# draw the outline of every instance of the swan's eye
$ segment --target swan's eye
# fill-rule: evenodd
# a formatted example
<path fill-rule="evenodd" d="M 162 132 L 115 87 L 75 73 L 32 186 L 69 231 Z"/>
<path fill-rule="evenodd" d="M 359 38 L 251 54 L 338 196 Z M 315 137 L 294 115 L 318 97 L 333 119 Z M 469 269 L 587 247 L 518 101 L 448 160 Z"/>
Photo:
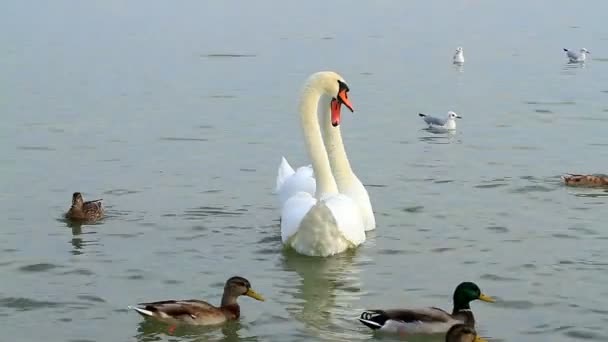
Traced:
<path fill-rule="evenodd" d="M 338 82 L 339 88 L 339 92 L 343 91 L 343 90 L 348 93 L 349 89 L 348 85 L 340 80 L 336 81 Z"/>

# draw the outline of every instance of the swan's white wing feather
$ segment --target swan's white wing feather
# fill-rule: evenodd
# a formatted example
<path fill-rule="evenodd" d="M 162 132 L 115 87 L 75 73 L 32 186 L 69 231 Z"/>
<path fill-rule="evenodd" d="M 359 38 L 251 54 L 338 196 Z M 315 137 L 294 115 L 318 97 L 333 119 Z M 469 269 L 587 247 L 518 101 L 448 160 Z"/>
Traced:
<path fill-rule="evenodd" d="M 286 179 L 287 179 L 295 173 L 294 169 L 291 166 L 283 156 L 280 163 L 280 164 L 278 168 L 278 175 L 277 173 L 275 192 L 279 192 L 282 186 Z"/>
<path fill-rule="evenodd" d="M 296 171 L 296 173 L 300 172 L 301 173 L 305 176 L 314 178 L 314 171 L 311 164 L 308 165 L 299 167 Z"/>
<path fill-rule="evenodd" d="M 335 194 L 322 198 L 322 200 L 331 211 L 336 221 L 338 229 L 340 230 L 346 240 L 356 246 L 364 242 L 366 238 L 363 220 L 358 206 L 350 197 L 340 194 Z"/>
<path fill-rule="evenodd" d="M 344 194 L 354 200 L 359 207 L 360 213 L 361 213 L 364 225 L 366 231 L 374 230 L 376 226 L 375 218 L 372 207 L 368 192 L 357 176 L 353 174 L 353 178 L 351 184 L 347 187 L 340 188 L 340 193 Z"/>
<path fill-rule="evenodd" d="M 281 171 L 279 171 L 279 175 L 277 178 L 277 193 L 279 197 L 279 202 L 281 206 L 290 198 L 300 192 L 308 193 L 312 196 L 314 196 L 316 187 L 316 183 L 311 166 L 305 166 L 299 168 L 293 173 L 280 181 L 278 180 L 281 176 Z"/>
<path fill-rule="evenodd" d="M 281 236 L 283 243 L 287 242 L 289 238 L 293 236 L 297 232 L 301 222 L 304 217 L 317 202 L 317 201 L 311 194 L 304 192 L 299 192 L 287 200 L 284 204 L 281 211 Z"/>

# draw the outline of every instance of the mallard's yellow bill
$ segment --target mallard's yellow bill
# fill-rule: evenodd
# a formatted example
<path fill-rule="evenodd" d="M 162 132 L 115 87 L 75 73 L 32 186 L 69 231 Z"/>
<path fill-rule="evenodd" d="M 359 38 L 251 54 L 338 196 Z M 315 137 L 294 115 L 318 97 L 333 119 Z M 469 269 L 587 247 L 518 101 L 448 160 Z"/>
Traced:
<path fill-rule="evenodd" d="M 249 288 L 245 294 L 245 295 L 260 301 L 264 301 L 265 300 L 262 295 L 259 294 L 253 290 Z"/>
<path fill-rule="evenodd" d="M 495 302 L 495 298 L 494 300 L 493 298 L 482 293 L 481 295 L 480 293 L 479 300 L 485 301 L 483 302 L 488 302 L 492 303 Z"/>
<path fill-rule="evenodd" d="M 488 342 L 488 341 L 478 336 L 477 336 L 474 341 L 475 342 Z"/>

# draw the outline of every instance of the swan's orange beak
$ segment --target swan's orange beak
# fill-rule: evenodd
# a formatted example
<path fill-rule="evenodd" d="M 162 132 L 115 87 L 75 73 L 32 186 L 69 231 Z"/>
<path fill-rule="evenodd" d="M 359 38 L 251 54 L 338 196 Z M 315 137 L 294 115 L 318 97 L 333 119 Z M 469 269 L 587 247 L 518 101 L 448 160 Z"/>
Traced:
<path fill-rule="evenodd" d="M 334 98 L 331 101 L 330 105 L 331 109 L 331 123 L 333 127 L 334 127 L 338 126 L 340 122 L 341 112 L 341 102 Z"/>
<path fill-rule="evenodd" d="M 338 96 L 338 101 L 345 105 L 351 112 L 355 112 L 354 111 L 352 104 L 348 98 L 348 94 L 346 89 L 343 89 L 339 91 Z"/>
<path fill-rule="evenodd" d="M 352 104 L 348 98 L 348 95 L 346 89 L 343 89 L 339 91 L 337 98 L 333 98 L 330 105 L 331 109 L 331 118 L 332 126 L 336 127 L 340 124 L 341 110 L 341 105 L 344 104 L 351 112 L 355 112 L 354 111 Z"/>

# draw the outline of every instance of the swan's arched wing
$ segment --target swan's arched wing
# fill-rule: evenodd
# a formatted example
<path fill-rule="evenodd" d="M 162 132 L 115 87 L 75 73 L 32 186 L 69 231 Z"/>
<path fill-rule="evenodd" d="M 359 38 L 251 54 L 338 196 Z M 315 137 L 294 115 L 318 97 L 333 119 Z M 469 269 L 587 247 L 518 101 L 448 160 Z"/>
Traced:
<path fill-rule="evenodd" d="M 358 206 L 351 198 L 341 194 L 331 195 L 322 199 L 323 201 L 332 213 L 336 221 L 338 229 L 339 229 L 347 240 L 356 246 L 364 242 L 366 238 L 363 220 Z"/>
<path fill-rule="evenodd" d="M 303 192 L 308 193 L 312 196 L 314 196 L 316 187 L 316 182 L 313 173 L 312 167 L 308 166 L 304 166 L 299 168 L 289 176 L 283 179 L 279 183 L 279 177 L 282 175 L 280 170 L 277 179 L 277 193 L 279 197 L 279 202 L 281 206 L 290 198 L 297 194 L 299 192 Z"/>
<path fill-rule="evenodd" d="M 340 193 L 345 195 L 353 199 L 358 206 L 361 214 L 364 225 L 366 231 L 372 230 L 376 228 L 375 218 L 372 207 L 368 192 L 364 186 L 355 174 L 353 174 L 353 178 L 351 183 L 349 187 L 343 188 L 339 188 Z"/>
<path fill-rule="evenodd" d="M 317 201 L 311 194 L 304 192 L 299 192 L 287 200 L 283 205 L 281 212 L 281 232 L 282 242 L 284 243 L 297 232 L 301 222 L 304 217 L 316 203 Z"/>
<path fill-rule="evenodd" d="M 278 175 L 277 173 L 275 192 L 279 193 L 279 191 L 286 179 L 293 175 L 295 172 L 294 170 L 284 157 L 282 157 L 281 162 L 278 168 Z"/>

